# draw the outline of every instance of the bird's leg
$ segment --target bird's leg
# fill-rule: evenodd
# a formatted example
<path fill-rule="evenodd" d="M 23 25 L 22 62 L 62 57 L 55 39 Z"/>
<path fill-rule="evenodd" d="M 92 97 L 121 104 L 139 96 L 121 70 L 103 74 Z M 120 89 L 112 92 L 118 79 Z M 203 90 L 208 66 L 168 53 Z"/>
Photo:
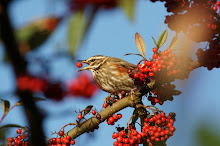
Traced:
<path fill-rule="evenodd" d="M 136 87 L 132 89 L 131 90 L 129 94 L 130 95 L 132 100 L 134 100 L 134 99 L 133 95 L 138 96 L 135 92 L 137 89 Z"/>
<path fill-rule="evenodd" d="M 113 103 L 117 100 L 115 100 L 117 95 L 118 98 L 117 93 L 119 91 L 115 91 L 111 93 L 110 92 L 109 96 L 108 96 L 104 99 L 104 103 L 108 104 L 109 103 Z M 113 96 L 112 97 L 112 95 L 113 95 Z"/>

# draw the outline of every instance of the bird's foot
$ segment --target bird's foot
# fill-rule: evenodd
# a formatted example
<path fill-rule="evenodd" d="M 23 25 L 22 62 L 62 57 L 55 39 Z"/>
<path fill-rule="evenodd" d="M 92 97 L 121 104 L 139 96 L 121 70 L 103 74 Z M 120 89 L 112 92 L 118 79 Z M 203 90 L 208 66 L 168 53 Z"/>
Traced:
<path fill-rule="evenodd" d="M 137 91 L 137 88 L 135 88 L 131 90 L 129 94 L 130 95 L 132 100 L 134 100 L 134 95 L 137 96 L 139 96 L 134 92 Z"/>
<path fill-rule="evenodd" d="M 117 96 L 116 97 L 115 92 L 113 92 L 108 95 L 110 96 L 108 96 L 104 99 L 104 103 L 108 104 L 112 104 L 112 103 L 116 102 Z"/>

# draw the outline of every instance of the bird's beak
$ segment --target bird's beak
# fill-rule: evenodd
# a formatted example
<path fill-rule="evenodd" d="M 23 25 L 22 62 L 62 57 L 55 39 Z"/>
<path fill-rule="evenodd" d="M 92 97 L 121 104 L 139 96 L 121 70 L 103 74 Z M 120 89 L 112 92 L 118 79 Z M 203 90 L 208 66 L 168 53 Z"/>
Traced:
<path fill-rule="evenodd" d="M 86 66 L 88 67 L 85 67 L 79 70 L 78 72 L 85 70 L 91 69 L 90 68 L 90 66 Z M 85 60 L 79 60 L 77 61 L 82 62 L 89 65 L 89 63 Z"/>

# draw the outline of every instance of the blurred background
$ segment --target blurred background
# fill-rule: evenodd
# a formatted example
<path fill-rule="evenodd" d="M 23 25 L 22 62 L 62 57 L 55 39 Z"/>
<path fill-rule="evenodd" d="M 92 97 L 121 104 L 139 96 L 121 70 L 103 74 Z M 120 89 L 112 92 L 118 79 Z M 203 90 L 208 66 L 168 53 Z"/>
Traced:
<path fill-rule="evenodd" d="M 76 65 L 78 59 L 86 59 L 94 55 L 103 55 L 115 57 L 123 59 L 134 64 L 138 64 L 140 57 L 136 56 L 123 56 L 127 53 L 138 53 L 135 43 L 134 37 L 136 32 L 140 34 L 144 40 L 147 46 L 146 57 L 149 58 L 153 55 L 152 50 L 154 43 L 151 36 L 158 39 L 161 33 L 166 29 L 168 30 L 168 37 L 167 41 L 161 50 L 166 50 L 175 34 L 175 31 L 171 30 L 164 21 L 169 14 L 164 6 L 165 2 L 152 2 L 148 0 L 122 0 L 118 4 L 117 0 L 106 0 L 105 5 L 93 4 L 85 8 L 85 3 L 79 0 L 14 0 L 10 5 L 9 13 L 10 19 L 16 31 L 16 37 L 18 37 L 19 47 L 21 52 L 28 61 L 28 71 L 31 75 L 42 79 L 51 89 L 45 89 L 44 94 L 37 92 L 34 94 L 38 97 L 47 97 L 46 101 L 37 102 L 37 105 L 45 117 L 43 124 L 43 129 L 47 137 L 52 137 L 51 132 L 58 131 L 67 123 L 75 122 L 78 114 L 76 112 L 83 109 L 88 105 L 93 105 L 99 112 L 102 108 L 103 100 L 108 94 L 94 87 L 91 78 L 91 73 L 86 71 L 85 74 L 79 74 Z M 188 79 L 175 81 L 176 88 L 183 93 L 175 97 L 173 101 L 168 101 L 162 105 L 156 105 L 159 109 L 163 110 L 167 113 L 172 112 L 176 112 L 176 121 L 174 125 L 176 129 L 173 136 L 168 139 L 167 146 L 181 146 L 220 145 L 220 129 L 219 125 L 220 121 L 219 91 L 220 83 L 220 70 L 215 68 L 210 71 L 205 67 L 201 67 L 191 72 Z M 19 99 L 15 94 L 16 86 L 16 79 L 10 61 L 7 56 L 3 45 L 1 43 L 0 48 L 0 98 L 10 101 L 11 105 L 15 104 Z M 99 129 L 92 133 L 84 134 L 76 139 L 76 146 L 90 145 L 91 146 L 112 145 L 114 140 L 110 136 L 116 131 L 115 126 L 107 126 L 105 122 L 101 124 Z M 182 48 L 188 50 L 188 54 L 196 61 L 196 52 L 198 48 L 205 48 L 207 42 L 200 43 L 191 41 L 182 31 L 179 35 L 179 41 L 176 48 Z M 0 125 L 11 124 L 15 124 L 26 126 L 27 122 L 21 105 L 8 113 Z M 124 116 L 115 125 L 125 126 L 131 116 L 132 108 L 127 108 L 119 112 Z M 15 128 L 9 128 L 6 133 L 6 137 L 15 136 Z M 84 83 L 92 89 L 85 94 L 85 89 L 77 88 Z M 151 103 L 146 99 L 143 104 L 149 105 Z M 65 131 L 69 130 L 74 127 L 68 126 Z M 65 95 L 61 92 L 65 89 Z M 0 116 L 4 112 L 0 110 Z M 187 40 L 188 44 L 183 43 Z M 0 141 L 0 144 L 5 142 Z"/>

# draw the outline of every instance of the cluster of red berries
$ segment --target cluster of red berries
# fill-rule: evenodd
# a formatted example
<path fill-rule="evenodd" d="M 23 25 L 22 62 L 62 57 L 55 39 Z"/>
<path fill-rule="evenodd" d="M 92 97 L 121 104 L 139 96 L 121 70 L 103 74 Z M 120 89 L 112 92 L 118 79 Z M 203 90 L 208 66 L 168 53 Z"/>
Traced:
<path fill-rule="evenodd" d="M 44 81 L 43 81 L 40 79 L 34 77 L 34 76 L 29 75 L 25 75 L 23 76 L 18 76 L 17 81 L 17 85 L 19 90 L 25 91 L 36 92 L 41 91 L 44 85 Z"/>
<path fill-rule="evenodd" d="M 141 144 L 141 141 L 144 136 L 145 138 L 145 133 L 141 132 L 141 133 L 138 132 L 134 126 L 130 125 L 129 128 L 124 130 L 124 128 L 122 127 L 118 128 L 118 132 L 113 133 L 112 138 L 117 140 L 114 142 L 114 146 L 138 146 L 138 144 Z"/>
<path fill-rule="evenodd" d="M 151 61 L 145 60 L 144 63 L 140 63 L 138 64 L 136 69 L 133 70 L 129 69 L 128 72 L 130 77 L 134 79 L 134 83 L 141 86 L 148 83 L 153 79 L 156 81 L 153 93 L 154 97 L 153 98 L 152 94 L 148 95 L 148 100 L 151 101 L 151 104 L 154 105 L 158 102 L 161 106 L 164 102 L 164 101 L 168 100 L 172 101 L 173 99 L 173 95 L 178 95 L 176 90 L 174 90 L 175 86 L 170 84 L 170 83 L 176 79 L 182 79 L 187 78 L 189 74 L 192 69 L 191 64 L 192 60 L 190 57 L 186 57 L 182 55 L 177 56 L 173 53 L 171 49 L 168 49 L 162 52 L 158 52 L 157 48 L 153 48 L 154 53 L 152 57 Z"/>
<path fill-rule="evenodd" d="M 71 137 L 67 135 L 68 136 L 66 136 L 62 138 L 58 137 L 60 138 L 52 138 L 47 141 L 48 145 L 49 146 L 67 146 L 74 145 L 75 144 L 75 140 L 73 139 L 71 139 Z"/>
<path fill-rule="evenodd" d="M 217 34 L 219 34 L 217 27 L 219 26 L 219 20 L 218 22 L 219 14 L 217 11 L 219 6 L 220 6 L 220 2 L 216 0 L 208 0 L 204 1 L 192 0 L 191 1 L 185 0 L 151 0 L 152 2 L 161 1 L 165 1 L 165 8 L 166 6 L 168 12 L 172 12 L 174 14 L 170 15 L 167 15 L 165 21 L 170 29 L 178 32 L 182 31 L 188 34 L 188 37 L 197 42 L 205 41 L 209 41 L 213 39 L 216 35 Z M 204 34 L 199 36 L 198 38 L 198 34 Z"/>
<path fill-rule="evenodd" d="M 48 98 L 50 98 L 56 100 L 60 100 L 64 97 L 65 93 L 63 88 L 60 82 L 58 82 L 54 83 L 42 78 L 35 77 L 31 75 L 27 74 L 27 75 L 18 76 L 17 81 L 18 90 L 21 91 L 28 91 L 32 93 L 38 92 L 42 92 Z"/>
<path fill-rule="evenodd" d="M 173 124 L 175 120 L 175 113 L 169 113 L 169 114 L 167 117 L 164 112 L 159 113 L 161 114 L 157 114 L 149 118 L 145 118 L 144 123 L 144 125 L 142 129 L 142 133 L 146 134 L 145 135 L 144 140 L 146 140 L 149 144 L 150 145 L 154 145 L 156 142 L 165 141 L 171 136 L 172 136 L 174 131 L 175 131 L 175 126 L 174 128 Z"/>
<path fill-rule="evenodd" d="M 18 90 L 21 91 L 28 91 L 32 93 L 39 92 L 41 92 L 48 98 L 58 101 L 62 99 L 67 95 L 72 95 L 75 97 L 76 97 L 80 96 L 85 98 L 89 98 L 96 94 L 98 90 L 98 87 L 92 81 L 89 75 L 84 73 L 81 73 L 76 79 L 71 81 L 65 86 L 60 82 L 55 82 L 48 80 L 44 78 L 39 77 L 35 77 L 29 74 L 23 75 L 18 76 L 17 81 Z"/>
<path fill-rule="evenodd" d="M 86 73 L 81 73 L 78 77 L 70 82 L 67 86 L 68 92 L 67 90 L 68 95 L 80 96 L 82 97 L 89 98 L 93 96 L 97 93 L 98 89 L 98 88 L 92 80 L 90 76 Z"/>
<path fill-rule="evenodd" d="M 120 119 L 122 118 L 122 114 L 116 114 L 114 115 L 113 115 L 107 119 L 107 124 L 110 125 L 114 125 L 115 123 L 116 122 Z"/>
<path fill-rule="evenodd" d="M 69 2 L 70 10 L 76 11 L 84 8 L 87 6 L 91 5 L 93 6 L 105 8 L 109 9 L 110 8 L 114 8 L 117 4 L 117 0 L 70 0 Z"/>
<path fill-rule="evenodd" d="M 209 49 L 207 50 L 198 49 L 196 54 L 198 58 L 199 63 L 203 66 L 208 68 L 208 70 L 212 70 L 214 68 L 219 68 L 220 66 L 220 45 L 218 41 L 216 40 L 212 41 L 211 41 L 209 45 Z"/>
<path fill-rule="evenodd" d="M 173 95 L 177 95 L 174 93 L 173 93 L 175 90 L 174 91 L 175 85 L 168 84 L 164 85 L 163 83 L 163 85 L 159 87 L 159 86 L 152 92 L 150 92 L 148 96 L 148 100 L 150 101 L 152 105 L 156 105 L 154 104 L 159 103 L 161 105 L 163 105 L 164 101 L 168 100 L 172 101 L 173 99 Z M 153 96 L 152 94 L 153 92 Z"/>
<path fill-rule="evenodd" d="M 16 132 L 17 132 L 18 136 L 14 138 L 13 137 L 9 137 L 7 140 L 7 146 L 29 146 L 30 144 L 29 140 L 27 140 L 27 136 L 24 131 L 23 133 L 22 130 L 23 129 L 18 128 Z"/>
<path fill-rule="evenodd" d="M 163 80 L 163 83 L 169 83 L 175 80 L 176 79 L 181 79 L 188 76 L 190 69 L 190 62 L 191 60 L 186 63 L 184 61 L 184 65 L 181 63 L 183 63 L 182 58 L 178 56 L 178 58 L 174 53 L 173 54 L 171 49 L 168 49 L 164 51 L 159 53 L 157 49 L 158 48 L 153 48 L 153 51 L 154 53 L 152 57 L 151 61 L 145 60 L 143 64 L 139 64 L 137 65 L 138 71 L 136 68 L 134 71 L 130 69 L 128 71 L 130 77 L 135 79 L 135 84 L 140 85 L 147 84 L 152 79 Z M 182 70 L 182 69 L 186 69 L 187 67 L 187 71 L 183 74 L 181 74 Z"/>

